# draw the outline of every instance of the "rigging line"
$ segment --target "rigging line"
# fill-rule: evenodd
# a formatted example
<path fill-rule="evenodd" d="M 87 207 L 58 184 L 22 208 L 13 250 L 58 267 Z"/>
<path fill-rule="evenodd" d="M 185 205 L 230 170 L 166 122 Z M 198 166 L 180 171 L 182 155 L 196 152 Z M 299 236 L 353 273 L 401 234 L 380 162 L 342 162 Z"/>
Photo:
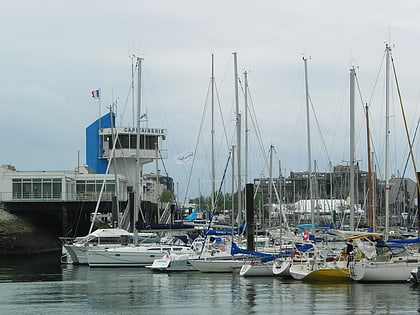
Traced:
<path fill-rule="evenodd" d="M 264 164 L 265 168 L 266 166 L 268 171 L 269 168 L 268 163 L 268 155 L 265 154 L 266 151 L 265 151 L 261 134 L 257 120 L 255 110 L 250 90 L 248 85 L 248 90 L 249 104 L 252 106 L 249 106 L 250 111 L 249 111 L 251 122 L 255 129 L 256 138 L 258 143 L 258 147 L 263 158 Z M 240 87 L 243 94 L 244 96 L 244 89 L 242 85 L 242 82 L 239 80 Z"/>
<path fill-rule="evenodd" d="M 410 154 L 412 161 L 414 171 L 417 178 L 417 185 L 419 195 L 420 193 L 420 179 L 418 174 L 414 157 L 412 145 L 407 124 L 405 112 L 403 104 L 402 99 L 401 93 L 399 85 L 395 66 L 393 57 L 391 55 L 391 59 L 393 71 L 396 83 L 399 98 L 400 102 L 401 111 L 403 116 L 404 124 L 407 138 L 409 145 L 410 150 Z"/>
<path fill-rule="evenodd" d="M 168 176 L 168 174 L 166 166 L 164 162 L 164 161 L 161 150 L 158 150 L 158 151 L 160 158 L 161 161 L 164 169 L 165 171 L 166 176 Z"/>
<path fill-rule="evenodd" d="M 129 89 L 124 105 L 122 113 L 120 119 L 120 125 L 123 125 L 123 118 L 125 114 L 127 105 L 129 100 L 129 98 L 132 93 L 132 88 L 134 83 L 132 79 L 129 85 Z M 133 70 L 133 72 L 137 70 L 136 69 L 138 66 L 136 62 L 135 67 Z M 131 96 L 134 97 L 134 96 L 135 95 Z"/>
<path fill-rule="evenodd" d="M 382 61 L 378 70 L 371 93 L 370 98 L 368 103 L 371 104 L 372 99 L 373 95 L 373 92 L 376 88 L 376 86 L 379 80 L 380 73 L 385 61 L 386 54 L 386 50 L 384 50 Z"/>
<path fill-rule="evenodd" d="M 269 169 L 268 163 L 269 157 L 265 154 L 267 150 L 264 150 L 264 146 L 257 118 L 255 110 L 253 99 L 248 85 L 248 94 L 251 106 L 250 107 L 251 111 L 250 112 L 251 121 L 255 129 L 256 133 L 256 137 L 258 141 L 260 152 L 263 157 L 264 163 L 265 161 L 265 166 Z"/>
<path fill-rule="evenodd" d="M 327 156 L 328 161 L 331 161 L 327 148 L 325 141 L 322 134 L 318 119 L 316 114 L 315 111 L 310 95 L 309 94 L 309 98 L 312 110 L 318 128 L 319 134 L 320 132 L 321 139 L 325 152 Z"/>
<path fill-rule="evenodd" d="M 356 71 L 354 73 L 356 84 L 360 99 L 362 110 L 363 114 L 365 112 L 364 103 L 365 105 L 362 95 L 361 90 L 358 79 Z M 357 138 L 357 140 L 358 142 L 361 137 L 361 136 L 363 128 L 359 128 L 359 134 Z M 370 114 L 370 111 L 367 113 Z"/>
<path fill-rule="evenodd" d="M 410 153 L 409 153 L 406 160 L 405 165 L 403 172 L 397 192 L 395 199 L 396 200 L 400 199 L 399 198 L 399 193 L 401 192 L 402 188 L 402 179 L 406 178 L 405 177 L 405 171 L 406 173 L 408 163 L 410 159 Z M 412 143 L 415 140 L 420 122 L 420 118 L 419 116 L 417 123 L 413 137 Z M 393 210 L 395 210 L 396 206 L 396 203 L 394 202 Z"/>
<path fill-rule="evenodd" d="M 123 118 L 125 114 L 128 102 L 129 102 L 129 99 L 131 95 L 131 85 L 132 85 L 130 82 L 129 89 L 126 99 L 125 98 L 125 102 L 124 105 L 123 110 L 120 116 L 120 124 L 122 127 L 123 123 Z"/>
<path fill-rule="evenodd" d="M 229 153 L 227 161 L 223 174 L 216 196 L 211 213 L 211 217 L 209 222 L 207 231 L 209 231 L 212 223 L 216 207 L 220 196 L 227 170 L 229 167 L 229 162 L 232 155 L 232 150 L 230 150 Z M 206 241 L 208 234 L 206 231 L 205 236 L 199 257 L 200 259 L 201 257 L 201 255 L 204 249 L 204 245 Z M 233 221 L 233 217 L 232 215 L 232 219 Z"/>
<path fill-rule="evenodd" d="M 123 149 L 122 152 L 122 157 L 124 162 L 125 168 L 125 174 L 129 180 L 129 181 L 133 181 L 132 176 L 130 172 L 128 172 L 128 166 L 127 159 L 124 154 Z M 113 149 L 116 144 L 119 144 L 120 149 L 122 146 L 123 148 L 119 134 L 118 129 L 115 128 L 115 133 L 116 131 L 115 137 L 115 141 L 114 139 L 115 145 L 113 144 Z M 143 212 L 140 206 L 139 209 L 143 221 L 145 221 L 144 213 Z M 117 183 L 116 184 L 117 186 Z"/>
<path fill-rule="evenodd" d="M 373 92 L 376 88 L 377 82 L 378 84 L 380 74 L 382 69 L 384 65 L 386 54 L 386 50 L 384 50 L 383 54 L 382 61 L 378 70 L 374 83 L 373 88 L 372 88 L 369 101 L 366 103 L 371 104 L 372 104 Z M 373 133 L 371 133 L 371 137 L 372 141 L 371 141 L 373 148 L 373 152 L 375 152 L 374 157 L 377 166 L 381 165 L 379 162 L 378 157 L 376 153 L 377 151 L 372 136 L 373 138 Z M 383 177 L 380 166 L 379 168 L 378 166 L 377 170 L 379 177 Z M 372 130 L 373 125 L 371 125 L 370 127 Z"/>
<path fill-rule="evenodd" d="M 221 117 L 222 124 L 223 128 L 223 132 L 224 134 L 227 147 L 228 149 L 230 146 L 229 141 L 228 139 L 226 125 L 224 120 L 223 117 L 222 109 L 220 100 L 218 91 L 217 84 L 215 81 L 214 83 L 216 95 L 217 103 L 218 104 Z"/>
<path fill-rule="evenodd" d="M 191 183 L 192 172 L 194 167 L 198 145 L 203 126 L 204 119 L 208 102 L 209 96 L 210 95 L 211 81 L 209 81 L 205 104 L 203 110 L 201 120 L 199 131 L 196 142 L 194 152 L 193 158 L 190 171 L 189 177 L 188 177 L 186 189 L 184 197 L 184 204 L 186 204 L 187 195 L 190 183 Z"/>

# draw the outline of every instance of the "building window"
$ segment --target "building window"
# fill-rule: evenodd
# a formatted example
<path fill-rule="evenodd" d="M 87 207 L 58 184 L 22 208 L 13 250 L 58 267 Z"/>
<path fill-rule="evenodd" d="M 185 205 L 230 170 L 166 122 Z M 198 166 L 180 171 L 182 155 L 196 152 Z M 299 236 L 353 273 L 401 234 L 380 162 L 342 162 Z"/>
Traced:
<path fill-rule="evenodd" d="M 30 179 L 12 179 L 12 193 L 14 199 L 48 199 L 52 198 L 61 199 L 62 187 L 61 179 L 37 178 Z"/>

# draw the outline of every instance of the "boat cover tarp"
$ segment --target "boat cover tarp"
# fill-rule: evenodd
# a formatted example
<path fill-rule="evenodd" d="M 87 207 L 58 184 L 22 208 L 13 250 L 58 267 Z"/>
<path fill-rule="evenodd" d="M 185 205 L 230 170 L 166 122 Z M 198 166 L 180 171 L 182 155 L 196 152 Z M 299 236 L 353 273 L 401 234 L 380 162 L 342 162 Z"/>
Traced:
<path fill-rule="evenodd" d="M 420 238 L 410 238 L 408 239 L 388 239 L 387 243 L 394 243 L 411 244 L 420 243 Z"/>
<path fill-rule="evenodd" d="M 189 214 L 186 218 L 187 221 L 191 222 L 197 219 L 197 215 L 198 209 L 196 208 L 194 208 L 191 214 Z"/>
<path fill-rule="evenodd" d="M 232 230 L 231 228 L 227 228 L 225 229 L 213 230 L 209 230 L 205 231 L 205 235 L 230 235 L 232 234 Z M 245 223 L 241 223 L 239 230 L 238 228 L 234 228 L 233 230 L 233 234 L 243 233 L 242 232 L 245 227 Z"/>
<path fill-rule="evenodd" d="M 180 223 L 169 224 L 149 223 L 143 223 L 137 222 L 135 226 L 137 230 L 164 230 L 183 229 L 194 229 L 194 226 L 192 225 Z"/>
<path fill-rule="evenodd" d="M 232 242 L 231 249 L 231 255 L 240 254 L 244 254 L 257 257 L 262 257 L 261 261 L 265 262 L 268 261 L 273 260 L 277 257 L 275 255 L 259 252 L 242 249 L 237 246 L 235 242 Z"/>
<path fill-rule="evenodd" d="M 281 251 L 280 253 L 275 255 L 271 254 L 263 253 L 255 251 L 251 251 L 239 248 L 236 244 L 236 243 L 232 242 L 231 253 L 231 255 L 240 254 L 245 254 L 258 257 L 262 257 L 260 261 L 265 262 L 270 261 L 282 256 L 289 256 L 294 250 Z M 309 243 L 306 243 L 294 249 L 301 252 L 305 252 L 310 249 L 313 248 L 313 245 Z"/>
<path fill-rule="evenodd" d="M 281 251 L 278 256 L 282 257 L 286 256 L 290 256 L 292 253 L 292 252 L 296 251 L 305 252 L 312 248 L 313 248 L 313 244 L 309 243 L 306 243 L 302 245 L 297 247 L 294 249 L 287 250 L 285 251 Z"/>

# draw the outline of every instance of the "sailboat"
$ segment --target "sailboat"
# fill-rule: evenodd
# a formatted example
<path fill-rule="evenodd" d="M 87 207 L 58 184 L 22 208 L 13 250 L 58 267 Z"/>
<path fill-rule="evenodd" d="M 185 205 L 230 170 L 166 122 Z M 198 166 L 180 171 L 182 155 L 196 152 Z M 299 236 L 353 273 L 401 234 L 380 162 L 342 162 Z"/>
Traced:
<path fill-rule="evenodd" d="M 319 248 L 315 245 L 313 248 L 313 254 L 303 263 L 291 264 L 289 271 L 292 278 L 299 280 L 314 282 L 350 282 L 349 271 L 347 265 L 347 261 L 342 254 L 323 248 Z"/>
<path fill-rule="evenodd" d="M 193 266 L 201 272 L 236 272 L 241 268 L 245 261 L 242 257 L 234 256 L 234 230 L 233 226 L 234 222 L 233 209 L 232 210 L 232 216 L 231 243 L 228 245 L 231 247 L 231 251 L 226 254 L 229 254 L 215 257 L 206 255 L 205 257 L 200 256 L 198 259 L 191 259 L 190 262 Z M 238 190 L 238 222 L 241 223 L 241 198 L 240 194 L 241 190 L 241 176 L 240 171 L 241 167 L 240 163 L 241 149 L 240 145 L 241 141 L 241 130 L 238 93 L 238 81 L 239 81 L 237 69 L 237 54 L 233 52 L 234 58 L 234 71 L 235 89 L 236 111 L 236 127 L 237 139 L 238 183 L 237 192 Z M 214 184 L 215 180 L 214 165 L 214 159 L 212 158 L 212 202 L 214 199 Z M 213 54 L 212 56 L 212 102 L 213 104 L 214 72 L 214 66 Z M 214 132 L 212 132 L 212 157 L 214 155 L 213 138 Z M 212 207 L 214 212 L 217 202 L 213 202 Z M 232 148 L 230 156 L 234 155 L 234 149 Z M 232 170 L 234 163 L 234 158 L 232 158 Z M 212 113 L 212 123 L 213 121 L 213 111 Z M 221 184 L 223 184 L 224 175 Z"/>
<path fill-rule="evenodd" d="M 133 233 L 129 232 L 124 229 L 118 228 L 105 228 L 101 229 L 97 229 L 85 236 L 73 239 L 61 238 L 65 252 L 71 259 L 65 262 L 80 265 L 87 265 L 88 263 L 86 253 L 91 248 L 99 249 L 102 248 L 119 247 L 128 244 L 133 241 Z M 139 233 L 138 237 L 142 239 L 143 242 L 148 243 L 154 243 L 159 241 L 160 239 L 156 233 L 150 232 Z"/>
<path fill-rule="evenodd" d="M 61 263 L 65 263 L 79 265 L 84 265 L 88 264 L 86 253 L 91 247 L 96 249 L 113 247 L 127 244 L 133 240 L 133 234 L 120 227 L 101 228 L 94 231 L 94 228 L 105 186 L 111 164 L 115 156 L 115 150 L 117 141 L 114 138 L 114 133 L 116 129 L 113 125 L 114 117 L 115 117 L 111 106 L 110 109 L 110 118 L 113 140 L 113 145 L 112 149 L 105 173 L 107 174 L 104 178 L 93 215 L 91 221 L 92 221 L 87 235 L 75 238 L 61 237 L 59 238 L 63 244 Z M 157 235 L 154 233 L 142 233 L 141 237 L 144 237 L 145 242 L 152 241 L 156 241 Z M 118 190 L 118 179 L 117 172 L 115 172 L 115 185 L 116 193 Z M 105 116 L 99 118 L 99 126 L 101 125 L 101 121 Z M 116 203 L 117 207 L 116 216 L 118 216 L 118 200 Z M 120 225 L 118 218 L 115 218 L 118 226 Z"/>
<path fill-rule="evenodd" d="M 405 282 L 413 269 L 419 265 L 420 261 L 420 256 L 418 252 L 411 249 L 408 245 L 410 243 L 418 243 L 420 239 L 394 240 L 388 240 L 389 228 L 389 133 L 389 80 L 390 72 L 391 50 L 390 46 L 386 43 L 386 135 L 385 178 L 386 181 L 385 188 L 385 229 L 383 238 L 371 239 L 366 238 L 364 243 L 359 237 L 357 240 L 357 246 L 355 246 L 356 257 L 350 265 L 350 277 L 354 280 L 361 282 Z M 366 253 L 366 243 L 371 250 Z"/>
<path fill-rule="evenodd" d="M 119 246 L 95 247 L 90 247 L 86 253 L 88 265 L 92 267 L 101 266 L 144 266 L 153 263 L 153 260 L 161 256 L 169 250 L 176 253 L 190 253 L 192 250 L 189 241 L 185 242 L 178 238 L 170 238 L 170 241 L 166 243 L 160 243 L 146 244 L 142 241 L 139 245 L 139 232 L 136 224 L 137 224 L 143 188 L 141 183 L 142 179 L 142 165 L 153 160 L 148 156 L 140 155 L 141 136 L 148 137 L 147 131 L 142 131 L 146 134 L 141 133 L 140 123 L 141 119 L 141 84 L 142 58 L 137 57 L 138 77 L 138 90 L 137 125 L 135 132 L 136 140 L 135 166 L 133 170 L 135 173 L 135 181 L 133 184 L 135 194 L 133 212 L 134 212 L 133 237 L 133 242 L 128 244 L 122 244 Z M 159 136 L 164 136 L 161 131 L 149 136 L 154 138 L 153 140 L 157 142 Z M 142 152 L 148 149 L 147 145 L 148 139 L 146 139 L 142 146 Z M 134 164 L 133 158 L 131 160 L 132 164 Z"/>

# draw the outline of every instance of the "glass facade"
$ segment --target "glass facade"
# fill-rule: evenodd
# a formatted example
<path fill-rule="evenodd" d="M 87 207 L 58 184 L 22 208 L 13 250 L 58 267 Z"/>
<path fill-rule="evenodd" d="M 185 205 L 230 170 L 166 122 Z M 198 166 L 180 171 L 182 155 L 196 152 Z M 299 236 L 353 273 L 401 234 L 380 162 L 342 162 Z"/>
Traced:
<path fill-rule="evenodd" d="M 100 192 L 103 184 L 103 180 L 76 180 L 76 194 L 78 200 L 95 200 L 99 198 Z M 115 195 L 115 181 L 109 180 L 105 184 L 102 196 L 102 200 L 111 200 L 112 196 Z"/>
<path fill-rule="evenodd" d="M 12 179 L 12 189 L 13 199 L 62 199 L 62 180 L 59 178 L 23 178 Z"/>
<path fill-rule="evenodd" d="M 90 201 L 98 199 L 102 187 L 103 179 L 87 179 L 72 181 L 66 183 L 66 191 L 63 190 L 62 178 L 14 178 L 12 181 L 12 191 L 13 199 L 32 200 L 60 200 L 64 199 L 69 200 L 86 200 Z M 112 196 L 115 195 L 115 181 L 110 180 L 105 183 L 102 198 L 104 200 L 111 200 Z"/>

